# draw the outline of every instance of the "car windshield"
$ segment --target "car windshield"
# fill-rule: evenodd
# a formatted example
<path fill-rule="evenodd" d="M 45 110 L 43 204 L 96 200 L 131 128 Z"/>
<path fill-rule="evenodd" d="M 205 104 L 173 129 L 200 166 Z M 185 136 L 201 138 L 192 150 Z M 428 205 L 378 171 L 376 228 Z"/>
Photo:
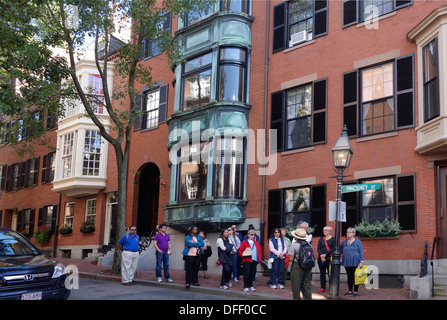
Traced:
<path fill-rule="evenodd" d="M 20 235 L 12 231 L 8 231 L 0 230 L 0 256 L 11 256 L 34 255 L 38 255 L 39 251 L 29 243 Z"/>

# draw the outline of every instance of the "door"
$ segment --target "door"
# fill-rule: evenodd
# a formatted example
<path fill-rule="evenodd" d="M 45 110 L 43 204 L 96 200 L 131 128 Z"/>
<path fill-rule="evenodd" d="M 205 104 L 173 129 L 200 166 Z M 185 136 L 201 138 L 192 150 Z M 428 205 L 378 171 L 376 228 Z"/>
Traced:
<path fill-rule="evenodd" d="M 437 235 L 441 237 L 440 248 L 439 253 L 441 254 L 440 258 L 447 258 L 447 205 L 447 166 L 438 166 L 437 184 L 438 194 L 438 208 L 437 217 L 438 231 Z"/>
<path fill-rule="evenodd" d="M 139 180 L 137 226 L 137 231 L 139 236 L 149 236 L 151 232 L 155 230 L 158 220 L 159 195 L 160 181 L 160 172 L 158 167 L 154 163 L 150 163 L 141 169 L 141 174 Z"/>
<path fill-rule="evenodd" d="M 118 210 L 117 195 L 116 193 L 111 193 L 107 198 L 107 208 L 105 225 L 104 242 L 105 245 L 114 244 L 115 242 L 115 237 L 116 237 L 115 233 L 117 221 L 117 214 Z"/>

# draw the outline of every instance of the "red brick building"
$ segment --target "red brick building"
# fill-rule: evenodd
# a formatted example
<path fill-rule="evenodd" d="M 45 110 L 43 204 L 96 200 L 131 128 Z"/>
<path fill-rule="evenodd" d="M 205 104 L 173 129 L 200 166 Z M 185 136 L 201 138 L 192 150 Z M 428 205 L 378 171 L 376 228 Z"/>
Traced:
<path fill-rule="evenodd" d="M 345 193 L 342 198 L 347 204 L 347 222 L 342 224 L 342 238 L 347 228 L 363 221 L 397 220 L 404 230 L 398 235 L 372 238 L 362 237 L 367 262 L 378 266 L 381 274 L 417 275 L 426 240 L 431 245 L 435 236 L 441 237 L 437 258 L 447 258 L 445 212 L 445 135 L 443 115 L 447 112 L 445 96 L 446 65 L 444 48 L 447 37 L 443 22 L 447 18 L 445 1 L 342 1 L 221 1 L 213 10 L 178 21 L 174 18 L 165 24 L 178 38 L 183 37 L 186 63 L 178 62 L 173 72 L 154 44 L 145 43 L 141 64 L 151 67 L 157 90 L 141 84 L 143 116 L 135 122 L 130 155 L 127 215 L 127 224 L 137 224 L 139 234 L 148 235 L 160 223 L 166 221 L 175 246 L 172 266 L 181 266 L 184 231 L 188 225 L 196 224 L 209 231 L 209 238 L 214 244 L 219 229 L 235 223 L 243 233 L 252 223 L 264 242 L 264 254 L 268 253 L 267 240 L 273 227 L 294 226 L 301 220 L 315 227 L 314 246 L 325 225 L 335 226 L 329 219 L 329 202 L 337 198 L 331 150 L 346 123 L 354 155 L 344 184 L 381 183 L 381 191 Z M 2 225 L 16 227 L 41 224 L 38 210 L 55 204 L 60 207 L 58 226 L 72 220 L 73 234 L 58 236 L 57 250 L 78 258 L 97 251 L 109 241 L 113 223 L 114 193 L 117 189 L 114 152 L 101 153 L 101 159 L 106 158 L 107 173 L 78 188 L 75 183 L 64 187 L 56 176 L 54 183 L 41 183 L 42 160 L 47 151 L 39 148 L 39 180 L 36 186 L 2 190 L 0 205 Z M 208 148 L 208 158 L 219 148 L 217 136 L 235 140 L 234 155 L 241 154 L 242 166 L 228 167 L 188 160 L 173 162 L 172 152 L 181 158 L 185 149 L 170 136 L 181 127 L 192 141 L 198 135 L 201 148 Z M 0 164 L 9 167 L 20 161 L 6 144 L 0 149 Z M 81 234 L 78 228 L 91 214 L 95 211 L 95 233 Z M 265 154 L 262 131 L 277 144 L 267 143 Z M 56 129 L 47 132 L 54 144 L 58 144 Z M 203 138 L 204 129 L 215 129 L 214 136 Z M 59 141 L 63 141 L 65 133 L 59 122 Z M 276 129 L 277 135 L 270 135 L 269 129 Z M 232 129 L 231 133 L 225 137 L 225 129 Z M 79 130 L 94 130 L 86 125 Z M 194 120 L 200 125 L 194 132 Z M 264 162 L 267 174 L 261 174 Z M 26 220 L 18 217 L 25 211 Z M 188 152 L 196 147 L 192 142 Z M 197 75 L 197 83 L 190 80 Z M 116 76 L 112 83 L 120 83 Z M 64 195 L 59 199 L 58 190 Z"/>

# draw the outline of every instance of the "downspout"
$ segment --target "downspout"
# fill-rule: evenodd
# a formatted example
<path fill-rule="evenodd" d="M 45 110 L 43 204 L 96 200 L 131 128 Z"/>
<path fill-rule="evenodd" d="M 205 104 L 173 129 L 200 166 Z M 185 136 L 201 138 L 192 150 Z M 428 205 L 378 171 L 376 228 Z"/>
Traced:
<path fill-rule="evenodd" d="M 58 234 L 59 224 L 61 205 L 61 199 L 62 195 L 60 192 L 59 194 L 58 209 L 57 213 L 56 224 L 55 228 L 53 246 L 52 257 L 55 258 L 57 257 L 57 246 Z"/>
<path fill-rule="evenodd" d="M 270 0 L 266 0 L 266 12 L 265 47 L 264 75 L 264 117 L 263 119 L 264 137 L 263 167 L 262 183 L 261 206 L 261 221 L 260 225 L 261 231 L 261 239 L 262 251 L 264 251 L 264 247 L 265 223 L 265 197 L 266 181 L 265 168 L 266 158 L 267 134 L 265 134 L 267 131 L 267 116 L 268 104 L 267 106 L 268 98 L 268 74 L 269 52 L 269 30 L 270 26 L 269 22 L 270 12 Z"/>

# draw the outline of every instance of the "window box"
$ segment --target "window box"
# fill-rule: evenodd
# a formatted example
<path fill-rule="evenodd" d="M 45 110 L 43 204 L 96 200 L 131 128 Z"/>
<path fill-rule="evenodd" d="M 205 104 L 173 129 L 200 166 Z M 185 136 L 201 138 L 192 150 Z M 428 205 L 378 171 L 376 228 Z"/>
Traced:
<path fill-rule="evenodd" d="M 72 228 L 70 225 L 64 225 L 64 226 L 58 229 L 59 234 L 65 234 L 63 235 L 72 234 L 73 229 Z"/>
<path fill-rule="evenodd" d="M 91 233 L 95 232 L 95 226 L 87 223 L 84 223 L 80 228 L 80 232 L 85 234 L 87 233 Z"/>

